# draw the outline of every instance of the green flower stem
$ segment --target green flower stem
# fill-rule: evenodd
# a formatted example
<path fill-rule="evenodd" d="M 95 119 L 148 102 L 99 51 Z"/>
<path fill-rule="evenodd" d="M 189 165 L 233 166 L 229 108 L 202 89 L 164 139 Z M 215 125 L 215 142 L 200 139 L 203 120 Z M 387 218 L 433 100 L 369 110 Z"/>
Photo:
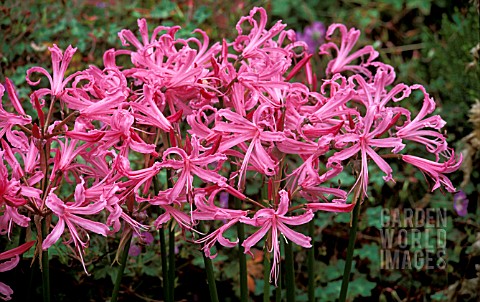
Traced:
<path fill-rule="evenodd" d="M 118 298 L 119 291 L 122 277 L 123 277 L 124 272 L 126 265 L 127 260 L 131 242 L 132 234 L 131 232 L 126 242 L 122 252 L 120 263 L 116 277 L 114 287 L 112 294 L 112 298 L 111 298 L 110 302 L 116 302 Z"/>
<path fill-rule="evenodd" d="M 50 284 L 49 263 L 49 256 L 48 249 L 42 251 L 42 284 L 43 298 L 43 302 L 50 302 L 51 298 L 50 291 Z M 42 231 L 43 239 L 45 239 L 47 235 L 48 231 L 47 218 L 46 216 L 42 221 Z"/>
<path fill-rule="evenodd" d="M 162 271 L 163 283 L 164 299 L 165 301 L 170 302 L 171 301 L 169 291 L 170 288 L 169 283 L 168 271 L 167 262 L 167 256 L 166 247 L 165 232 L 164 228 L 161 228 L 159 232 L 160 234 L 160 239 L 161 259 Z"/>
<path fill-rule="evenodd" d="M 167 260 L 166 242 L 165 235 L 165 229 L 162 227 L 159 231 L 160 241 L 161 260 L 162 272 L 163 283 L 162 285 L 163 289 L 164 301 L 171 302 L 169 291 L 170 289 L 168 273 Z M 155 195 L 157 195 L 160 191 L 160 181 L 158 175 L 153 183 Z M 158 210 L 159 214 L 160 216 L 160 210 Z"/>
<path fill-rule="evenodd" d="M 217 302 L 219 301 L 217 291 L 215 280 L 214 270 L 213 267 L 212 260 L 203 253 L 202 252 L 207 275 L 207 279 L 209 290 L 211 301 L 212 302 Z"/>
<path fill-rule="evenodd" d="M 27 290 L 26 295 L 26 301 L 32 301 L 32 295 L 34 294 L 35 290 L 32 289 L 36 286 L 36 285 L 34 281 L 37 273 L 37 271 L 39 268 L 39 266 L 32 266 L 30 271 L 30 275 L 27 288 L 25 289 Z"/>
<path fill-rule="evenodd" d="M 175 227 L 172 222 L 169 227 L 169 246 L 168 261 L 168 276 L 169 294 L 170 302 L 174 302 L 175 280 Z"/>
<path fill-rule="evenodd" d="M 315 249 L 314 248 L 314 242 L 313 242 L 312 243 L 312 247 L 308 250 L 307 254 L 307 258 L 308 280 L 308 301 L 310 302 L 314 302 L 315 300 L 315 282 L 314 261 L 315 261 L 314 256 Z M 308 232 L 313 241 L 314 239 L 315 234 L 314 233 L 314 219 L 312 219 L 308 224 Z"/>
<path fill-rule="evenodd" d="M 358 225 L 358 218 L 360 210 L 360 206 L 361 202 L 357 201 L 352 214 L 352 224 L 350 230 L 349 237 L 349 241 L 347 251 L 347 255 L 346 260 L 343 277 L 340 295 L 339 302 L 345 302 L 347 296 L 348 288 L 350 277 L 351 268 L 356 237 Z"/>
<path fill-rule="evenodd" d="M 18 265 L 17 268 L 14 272 L 14 286 L 13 290 L 15 291 L 18 289 L 22 288 L 23 291 L 25 288 L 26 281 L 24 277 L 24 273 L 22 270 L 18 269 Z M 21 246 L 22 244 L 26 243 L 26 228 L 21 227 L 23 228 L 20 228 L 20 232 L 17 246 Z M 19 254 L 19 262 L 22 262 L 23 256 L 23 254 Z M 23 296 L 24 292 L 22 292 Z M 27 285 L 30 286 L 30 284 Z"/>
<path fill-rule="evenodd" d="M 207 281 L 209 289 L 210 297 L 211 302 L 217 302 L 219 301 L 218 296 L 215 279 L 214 269 L 213 265 L 212 260 L 208 257 L 202 251 L 204 263 L 206 269 L 207 277 Z M 204 226 L 201 222 L 198 226 L 199 230 L 203 233 L 207 232 L 205 227 Z"/>
<path fill-rule="evenodd" d="M 269 280 L 270 270 L 270 265 L 269 254 L 268 252 L 264 252 L 263 262 L 264 276 L 263 296 L 263 302 L 269 302 L 270 300 L 270 284 Z"/>
<path fill-rule="evenodd" d="M 281 266 L 279 266 L 278 269 L 278 282 L 277 286 L 275 290 L 275 301 L 278 302 L 282 302 L 282 275 Z"/>
<path fill-rule="evenodd" d="M 245 238 L 245 234 L 244 225 L 241 223 L 237 223 L 237 235 L 239 239 L 239 245 L 238 251 L 239 255 L 240 281 L 240 302 L 248 302 L 248 292 L 247 277 L 247 273 L 246 256 L 244 252 L 244 248 L 242 245 Z M 241 209 L 241 202 L 239 198 L 235 198 L 235 209 Z"/>
<path fill-rule="evenodd" d="M 286 272 L 285 276 L 286 286 L 286 290 L 287 302 L 295 302 L 295 283 L 294 266 L 293 243 L 291 242 L 287 242 L 284 244 L 285 248 L 285 262 Z"/>

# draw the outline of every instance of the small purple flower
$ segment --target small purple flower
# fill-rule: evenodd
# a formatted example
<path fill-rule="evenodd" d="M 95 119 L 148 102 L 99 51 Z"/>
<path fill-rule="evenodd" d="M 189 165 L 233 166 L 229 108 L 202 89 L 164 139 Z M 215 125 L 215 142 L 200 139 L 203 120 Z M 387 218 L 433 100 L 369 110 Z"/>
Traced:
<path fill-rule="evenodd" d="M 130 245 L 129 251 L 129 255 L 135 257 L 139 256 L 142 250 L 140 246 L 136 245 L 132 245 L 131 247 Z"/>
<path fill-rule="evenodd" d="M 303 33 L 299 32 L 297 34 L 297 38 L 299 41 L 303 41 L 307 44 L 309 53 L 315 53 L 319 46 L 324 43 L 325 33 L 326 33 L 326 29 L 323 23 L 318 21 L 314 21 L 313 23 L 305 28 Z"/>
<path fill-rule="evenodd" d="M 220 193 L 220 197 L 219 199 L 220 203 L 220 207 L 224 208 L 228 208 L 229 194 L 228 192 L 223 191 Z"/>
<path fill-rule="evenodd" d="M 463 217 L 467 215 L 468 211 L 468 199 L 465 193 L 466 192 L 460 191 L 454 195 L 454 208 L 458 215 Z"/>
<path fill-rule="evenodd" d="M 147 232 L 142 232 L 141 237 L 142 235 L 142 242 L 146 245 L 151 245 L 153 243 L 154 239 L 153 235 L 151 233 Z"/>
<path fill-rule="evenodd" d="M 221 193 L 220 191 L 219 203 L 221 208 L 228 208 L 229 194 L 228 192 L 222 191 Z M 221 221 L 225 224 L 227 223 L 227 220 L 225 219 Z"/>

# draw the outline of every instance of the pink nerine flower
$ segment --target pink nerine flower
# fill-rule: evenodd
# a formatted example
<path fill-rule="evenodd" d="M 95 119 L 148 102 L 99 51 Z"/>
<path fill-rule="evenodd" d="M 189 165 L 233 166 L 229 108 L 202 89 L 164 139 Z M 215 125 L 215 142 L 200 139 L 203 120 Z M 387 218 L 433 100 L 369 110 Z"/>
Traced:
<path fill-rule="evenodd" d="M 84 180 L 76 186 L 75 193 L 75 202 L 65 203 L 53 192 L 56 188 L 53 188 L 46 200 L 46 205 L 58 218 L 58 222 L 52 231 L 45 239 L 42 244 L 42 249 L 46 250 L 56 242 L 64 232 L 65 223 L 69 230 L 71 238 L 66 242 L 73 242 L 78 252 L 85 271 L 88 275 L 83 258 L 83 249 L 87 246 L 88 240 L 88 233 L 86 236 L 86 240 L 82 241 L 78 228 L 78 226 L 83 234 L 87 230 L 105 236 L 108 234 L 109 228 L 104 224 L 81 217 L 76 215 L 92 215 L 97 214 L 105 208 L 106 204 L 105 199 L 95 203 L 90 203 L 85 200 Z"/>
<path fill-rule="evenodd" d="M 14 225 L 13 222 L 17 225 L 24 227 L 28 227 L 30 218 L 19 213 L 18 208 L 26 204 L 28 199 L 39 199 L 41 191 L 37 189 L 24 185 L 17 179 L 13 177 L 9 178 L 7 166 L 4 163 L 4 151 L 0 149 L 0 234 L 10 234 Z"/>
<path fill-rule="evenodd" d="M 438 115 L 426 117 L 426 116 L 434 111 L 436 106 L 434 99 L 430 97 L 423 86 L 419 85 L 413 85 L 410 89 L 418 89 L 423 93 L 424 97 L 422 108 L 415 118 L 412 121 L 408 116 L 406 123 L 398 130 L 396 135 L 400 138 L 417 142 L 424 145 L 428 152 L 436 154 L 437 158 L 439 154 L 448 148 L 445 136 L 440 131 L 443 126 L 447 123 Z M 432 128 L 436 130 L 430 130 L 427 128 Z"/>
<path fill-rule="evenodd" d="M 361 184 L 364 196 L 367 195 L 369 177 L 368 172 L 368 165 L 367 161 L 370 157 L 375 163 L 386 175 L 383 177 L 385 181 L 393 180 L 392 175 L 392 169 L 389 165 L 377 152 L 373 147 L 386 148 L 392 148 L 395 154 L 405 147 L 400 138 L 389 137 L 385 138 L 377 138 L 379 134 L 384 132 L 389 129 L 393 114 L 392 111 L 385 111 L 376 114 L 374 107 L 367 107 L 367 112 L 362 124 L 363 128 L 361 132 L 357 133 L 350 133 L 344 134 L 336 138 L 336 147 L 345 146 L 348 144 L 353 144 L 336 153 L 328 159 L 328 166 L 332 166 L 334 163 L 338 164 L 342 161 L 351 158 L 359 152 L 361 156 L 361 170 L 360 175 L 357 181 Z M 376 127 L 373 126 L 376 121 Z"/>
<path fill-rule="evenodd" d="M 443 174 L 455 172 L 460 166 L 462 162 L 462 154 L 457 162 L 455 156 L 453 149 L 452 149 L 450 158 L 446 161 L 442 163 L 438 162 L 434 162 L 426 159 L 414 156 L 408 155 L 403 155 L 402 160 L 413 165 L 420 169 L 420 170 L 434 180 L 435 183 L 431 190 L 433 191 L 441 186 L 439 185 L 444 185 L 448 192 L 457 192 L 451 181 Z"/>
<path fill-rule="evenodd" d="M 356 51 L 351 54 L 350 53 L 358 40 L 361 31 L 352 28 L 347 32 L 346 26 L 342 24 L 333 24 L 329 26 L 326 35 L 326 39 L 330 40 L 332 35 L 337 28 L 340 30 L 341 36 L 341 41 L 340 50 L 335 43 L 331 42 L 321 45 L 319 54 L 328 54 L 327 49 L 334 49 L 337 53 L 337 57 L 329 62 L 325 72 L 333 74 L 348 70 L 358 73 L 363 73 L 370 77 L 370 71 L 365 66 L 374 60 L 378 56 L 378 52 L 374 50 L 372 46 L 366 46 L 361 49 Z M 365 55 L 369 56 L 367 60 L 364 64 L 356 65 L 352 65 L 351 62 Z"/>
<path fill-rule="evenodd" d="M 34 82 L 30 80 L 30 75 L 35 72 L 41 73 L 46 76 L 50 83 L 51 89 L 43 88 L 38 90 L 34 92 L 39 99 L 43 96 L 49 94 L 55 97 L 60 96 L 63 92 L 67 83 L 77 74 L 73 74 L 64 79 L 66 71 L 71 60 L 77 48 L 73 48 L 70 44 L 63 54 L 62 51 L 58 46 L 54 44 L 53 47 L 48 48 L 51 53 L 53 73 L 53 76 L 50 75 L 47 70 L 41 67 L 33 67 L 27 70 L 27 74 L 26 79 L 29 85 L 35 86 L 39 84 L 40 80 Z"/>
<path fill-rule="evenodd" d="M 210 165 L 216 165 L 220 166 L 227 159 L 225 155 L 216 153 L 214 154 L 208 154 L 208 152 L 200 153 L 201 144 L 193 136 L 191 143 L 191 150 L 189 154 L 182 149 L 176 147 L 172 147 L 166 150 L 163 155 L 163 163 L 164 167 L 171 168 L 181 172 L 178 173 L 178 178 L 169 195 L 170 202 L 176 200 L 183 190 L 186 190 L 187 194 L 191 194 L 193 189 L 194 174 L 204 181 L 217 184 L 222 187 L 226 186 L 226 178 L 222 176 L 215 170 L 211 170 L 207 167 Z M 176 157 L 180 159 L 169 159 L 171 158 Z"/>
<path fill-rule="evenodd" d="M 28 149 L 27 139 L 24 133 L 12 129 L 16 125 L 27 125 L 31 123 L 31 116 L 26 115 L 16 95 L 12 82 L 7 78 L 5 87 L 6 86 L 9 97 L 13 106 L 18 114 L 14 113 L 8 112 L 3 108 L 1 100 L 3 96 L 5 91 L 4 87 L 0 83 L 0 138 L 6 136 L 7 141 L 9 141 L 12 146 L 24 150 Z"/>
<path fill-rule="evenodd" d="M 276 172 L 277 163 L 268 153 L 263 146 L 262 142 L 268 143 L 285 140 L 285 135 L 281 132 L 277 132 L 274 125 L 264 117 L 266 116 L 272 117 L 268 105 L 260 105 L 254 113 L 251 121 L 243 117 L 236 113 L 226 109 L 222 109 L 217 112 L 217 119 L 214 130 L 220 132 L 224 137 L 219 148 L 219 152 L 223 152 L 235 146 L 241 145 L 245 142 L 251 142 L 246 149 L 242 164 L 239 170 L 239 175 L 238 179 L 239 187 L 243 188 L 245 184 L 245 177 L 248 165 L 252 161 L 257 161 L 260 165 L 260 171 L 266 175 L 274 175 Z M 222 117 L 229 122 L 221 121 Z"/>
<path fill-rule="evenodd" d="M 216 206 L 213 201 L 219 189 L 213 194 L 206 200 L 204 193 L 196 193 L 194 198 L 195 200 L 196 210 L 191 213 L 193 220 L 200 220 L 209 221 L 214 220 L 231 220 L 225 223 L 219 228 L 208 235 L 198 240 L 195 240 L 195 243 L 203 243 L 204 245 L 202 249 L 207 257 L 212 259 L 216 257 L 216 253 L 212 255 L 210 250 L 215 244 L 217 242 L 223 246 L 232 248 L 238 244 L 238 237 L 236 240 L 232 241 L 224 237 L 225 231 L 236 224 L 241 218 L 247 215 L 247 211 L 235 210 Z"/>
<path fill-rule="evenodd" d="M 287 26 L 279 21 L 270 29 L 266 31 L 267 17 L 265 9 L 260 7 L 255 7 L 250 12 L 249 16 L 245 16 L 240 19 L 236 26 L 238 32 L 238 36 L 233 44 L 235 50 L 242 53 L 243 58 L 248 58 L 259 52 L 259 50 L 263 45 L 282 31 Z M 252 27 L 248 35 L 243 35 L 242 25 L 246 20 Z M 258 11 L 260 18 L 260 22 L 258 22 L 253 18 Z M 274 49 L 270 48 L 271 52 Z"/>
<path fill-rule="evenodd" d="M 290 240 L 303 247 L 307 248 L 311 248 L 311 238 L 295 231 L 294 231 L 285 225 L 299 225 L 307 223 L 314 217 L 313 211 L 307 210 L 303 215 L 287 217 L 286 216 L 290 202 L 287 190 L 282 190 L 279 192 L 280 200 L 277 210 L 269 209 L 262 209 L 257 212 L 256 213 L 253 218 L 241 217 L 240 222 L 258 227 L 262 227 L 258 231 L 245 240 L 242 245 L 245 247 L 245 253 L 251 253 L 249 249 L 257 243 L 270 231 L 270 237 L 267 239 L 269 243 L 268 251 L 273 252 L 274 258 L 270 276 L 270 282 L 274 279 L 276 285 L 278 277 L 278 273 L 280 257 L 279 233 L 283 234 L 285 238 Z"/>
<path fill-rule="evenodd" d="M 31 241 L 23 244 L 13 249 L 0 253 L 0 261 L 7 260 L 6 262 L 0 263 L 0 272 L 8 271 L 16 267 L 19 262 L 20 258 L 19 256 L 27 251 L 34 245 L 35 241 Z M 7 285 L 1 282 L 0 283 L 0 298 L 5 301 L 11 300 L 11 295 L 13 294 L 13 290 Z"/>

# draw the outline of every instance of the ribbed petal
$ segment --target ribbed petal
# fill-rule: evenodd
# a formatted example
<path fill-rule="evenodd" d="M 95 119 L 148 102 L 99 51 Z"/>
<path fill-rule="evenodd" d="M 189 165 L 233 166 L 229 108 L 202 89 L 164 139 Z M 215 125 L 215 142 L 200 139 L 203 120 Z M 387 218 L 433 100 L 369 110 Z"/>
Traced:
<path fill-rule="evenodd" d="M 286 236 L 286 238 L 290 240 L 298 245 L 303 247 L 308 248 L 312 247 L 311 243 L 311 238 L 295 231 L 291 229 L 286 226 L 281 222 L 278 222 L 277 225 L 278 230 L 280 230 L 282 234 Z"/>
<path fill-rule="evenodd" d="M 0 263 L 0 272 L 3 272 L 8 271 L 16 267 L 19 262 L 20 258 L 17 254 L 7 261 Z"/>
<path fill-rule="evenodd" d="M 42 245 L 42 249 L 45 250 L 47 249 L 55 243 L 60 237 L 63 233 L 65 228 L 65 224 L 63 219 L 59 217 L 57 224 L 51 232 L 43 241 Z"/>
<path fill-rule="evenodd" d="M 311 210 L 307 210 L 306 212 L 300 215 L 296 216 L 288 216 L 290 217 L 283 216 L 279 216 L 278 215 L 277 220 L 283 223 L 290 225 L 302 225 L 307 223 L 313 219 L 314 215 L 312 211 Z"/>
<path fill-rule="evenodd" d="M 98 234 L 105 236 L 107 236 L 109 229 L 107 226 L 99 222 L 93 221 L 77 216 L 73 215 L 69 215 L 67 219 L 72 222 L 85 229 Z"/>
<path fill-rule="evenodd" d="M 244 241 L 242 245 L 245 249 L 245 253 L 253 254 L 250 251 L 251 247 L 252 247 L 260 241 L 267 233 L 271 227 L 272 225 L 270 221 L 268 221 L 256 232 L 249 237 Z"/>
<path fill-rule="evenodd" d="M 8 301 L 11 300 L 11 296 L 13 293 L 13 291 L 9 286 L 2 282 L 0 282 L 0 298 L 4 300 L 4 301 Z"/>
<path fill-rule="evenodd" d="M 316 211 L 318 210 L 330 212 L 351 212 L 356 204 L 333 203 L 309 203 L 305 206 L 309 209 Z"/>

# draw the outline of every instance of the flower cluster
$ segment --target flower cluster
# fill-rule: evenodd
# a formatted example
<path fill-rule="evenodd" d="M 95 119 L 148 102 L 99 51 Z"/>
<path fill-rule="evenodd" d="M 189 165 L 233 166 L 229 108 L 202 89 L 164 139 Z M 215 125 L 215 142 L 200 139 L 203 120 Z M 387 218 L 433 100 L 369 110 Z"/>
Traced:
<path fill-rule="evenodd" d="M 254 8 L 249 15 L 241 18 L 236 27 L 238 35 L 234 41 L 211 44 L 206 33 L 197 29 L 189 39 L 176 38 L 179 27 L 158 26 L 150 34 L 145 19 L 138 20 L 140 39 L 131 30 L 123 30 L 118 34 L 126 49 L 105 51 L 103 69 L 94 66 L 67 76 L 68 65 L 77 49 L 69 47 L 63 52 L 55 45 L 50 49 L 54 74 L 38 66 L 27 71 L 27 81 L 32 87 L 41 83 L 36 74 L 44 75 L 50 83 L 49 87 L 36 90 L 28 100 L 20 100 L 11 81 L 7 79 L 5 86 L 10 104 L 0 108 L 0 233 L 7 235 L 16 227 L 26 227 L 35 221 L 46 220 L 47 232 L 42 238 L 40 229 L 37 245 L 46 250 L 62 238 L 64 244 L 70 245 L 81 261 L 91 233 L 110 237 L 123 228 L 131 230 L 141 239 L 149 226 L 158 229 L 170 224 L 178 226 L 201 246 L 206 255 L 213 258 L 211 248 L 217 243 L 226 247 L 235 247 L 239 241 L 225 236 L 225 231 L 239 223 L 253 226 L 252 233 L 243 243 L 246 254 L 264 238 L 267 250 L 273 253 L 271 280 L 276 282 L 280 255 L 279 242 L 282 237 L 306 248 L 311 247 L 312 239 L 290 228 L 311 221 L 316 211 L 350 212 L 357 200 L 347 203 L 349 192 L 331 185 L 330 180 L 340 174 L 348 163 L 352 163 L 357 181 L 351 189 L 361 198 L 368 194 L 369 165 L 376 165 L 385 175 L 385 181 L 393 181 L 393 171 L 386 159 L 397 159 L 416 166 L 433 181 L 433 190 L 443 186 L 452 193 L 455 189 L 446 174 L 458 169 L 461 161 L 447 145 L 441 130 L 445 123 L 439 115 L 431 115 L 436 104 L 421 85 L 393 84 L 396 78 L 393 68 L 376 60 L 378 54 L 370 45 L 354 51 L 360 32 L 340 24 L 331 24 L 326 33 L 327 42 L 319 47 L 319 54 L 333 56 L 324 71 L 313 71 L 306 43 L 296 40 L 295 33 L 280 22 L 267 29 L 267 16 L 264 8 Z M 248 177 L 253 174 L 265 184 L 265 196 L 247 196 Z M 418 113 L 412 113 L 401 104 L 415 91 L 423 94 L 423 103 Z M 403 153 L 405 146 L 412 143 L 424 145 L 430 159 Z M 121 57 L 131 59 L 130 69 L 116 64 Z M 203 220 L 211 227 L 206 235 L 198 226 Z M 305 71 L 305 83 L 291 80 Z M 29 106 L 37 113 L 31 116 L 23 109 Z M 339 44 L 332 37 L 338 28 L 340 35 Z M 233 198 L 241 201 L 242 207 L 234 208 Z M 0 286 L 7 299 L 9 291 Z M 0 96 L 4 95 L 4 88 L 0 85 Z"/>

